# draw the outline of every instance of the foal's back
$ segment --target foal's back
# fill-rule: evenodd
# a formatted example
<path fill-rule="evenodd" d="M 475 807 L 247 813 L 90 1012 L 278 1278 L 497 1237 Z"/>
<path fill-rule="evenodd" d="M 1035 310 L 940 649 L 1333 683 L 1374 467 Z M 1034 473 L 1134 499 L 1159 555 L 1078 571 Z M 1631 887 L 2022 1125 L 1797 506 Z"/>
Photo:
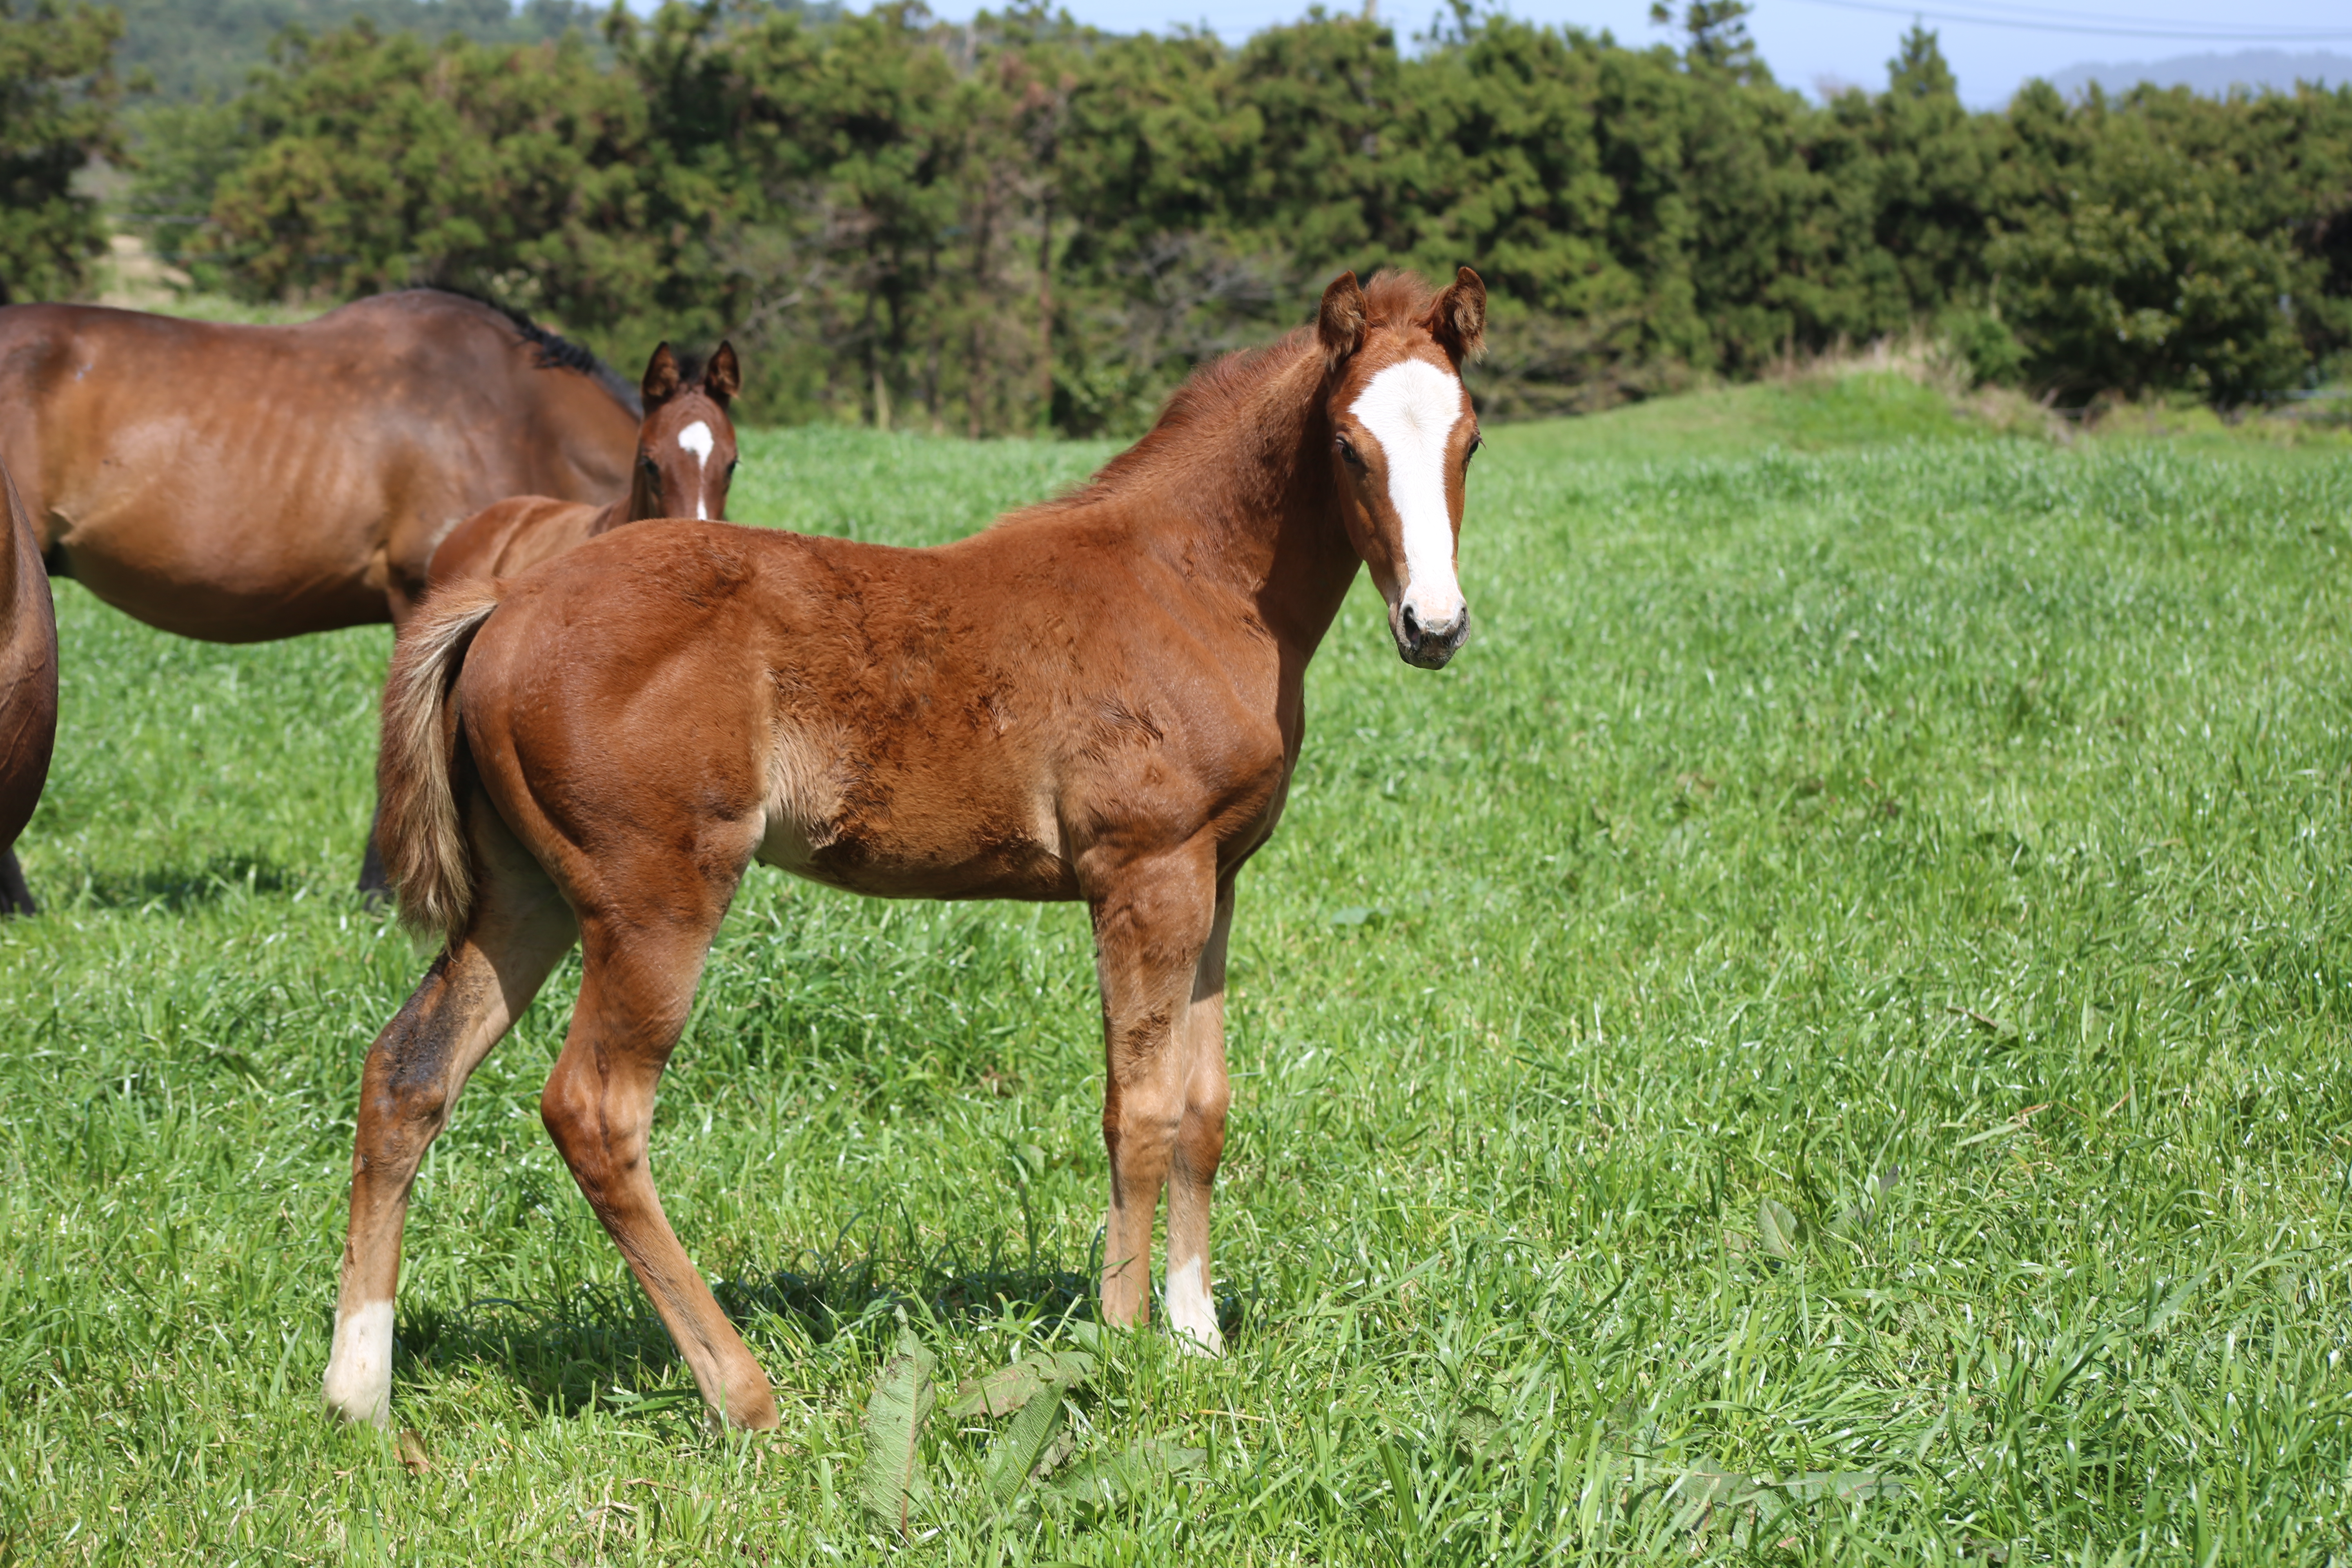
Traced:
<path fill-rule="evenodd" d="M 483 581 L 517 574 L 574 548 L 604 531 L 621 503 L 598 506 L 542 496 L 512 496 L 484 509 L 458 525 L 436 547 L 428 569 L 428 584 L 434 588 L 464 579 Z"/>

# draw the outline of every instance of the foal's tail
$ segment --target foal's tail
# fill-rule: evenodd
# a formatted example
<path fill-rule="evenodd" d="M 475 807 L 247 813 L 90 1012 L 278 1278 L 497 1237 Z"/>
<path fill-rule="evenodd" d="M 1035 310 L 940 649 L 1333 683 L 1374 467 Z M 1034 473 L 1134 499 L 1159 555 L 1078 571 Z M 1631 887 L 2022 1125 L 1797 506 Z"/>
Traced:
<path fill-rule="evenodd" d="M 457 680 L 474 637 L 499 602 L 488 584 L 458 582 L 439 590 L 402 636 L 391 664 L 383 707 L 383 735 L 379 761 L 380 843 L 404 923 L 420 935 L 455 940 L 466 928 L 474 897 L 473 877 L 455 780 L 459 743 L 454 698 Z"/>

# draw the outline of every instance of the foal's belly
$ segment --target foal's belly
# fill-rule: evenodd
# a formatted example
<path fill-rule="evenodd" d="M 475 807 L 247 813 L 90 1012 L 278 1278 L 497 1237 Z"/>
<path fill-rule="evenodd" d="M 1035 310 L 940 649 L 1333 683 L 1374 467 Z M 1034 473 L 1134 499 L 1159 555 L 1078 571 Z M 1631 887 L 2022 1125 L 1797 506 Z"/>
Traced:
<path fill-rule="evenodd" d="M 1018 789 L 989 791 L 967 782 L 875 773 L 843 767 L 844 748 L 786 744 L 775 760 L 756 859 L 812 880 L 869 897 L 1067 900 L 1079 895 L 1053 801 L 1042 789 L 1025 799 Z"/>
<path fill-rule="evenodd" d="M 1080 897 L 1074 870 L 1055 851 L 1030 837 L 1003 837 L 983 833 L 937 843 L 891 833 L 841 834 L 772 818 L 754 855 L 757 860 L 824 885 L 872 897 L 1070 900 Z"/>

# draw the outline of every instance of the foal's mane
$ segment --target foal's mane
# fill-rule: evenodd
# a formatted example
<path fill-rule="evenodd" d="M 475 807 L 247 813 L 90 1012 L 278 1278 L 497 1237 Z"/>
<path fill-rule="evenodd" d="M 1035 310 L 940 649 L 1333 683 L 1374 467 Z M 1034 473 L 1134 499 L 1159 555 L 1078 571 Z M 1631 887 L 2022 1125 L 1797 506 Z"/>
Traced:
<path fill-rule="evenodd" d="M 533 348 L 533 368 L 571 370 L 589 376 L 635 416 L 642 419 L 644 411 L 639 391 L 590 349 L 540 324 L 521 310 L 472 291 L 445 285 L 431 285 L 419 291 L 439 293 L 465 300 L 501 315 L 523 341 Z"/>
<path fill-rule="evenodd" d="M 1134 493 L 1150 485 L 1203 437 L 1213 439 L 1256 405 L 1265 388 L 1320 351 L 1315 326 L 1298 327 L 1270 344 L 1227 353 L 1198 368 L 1170 395 L 1150 431 L 1078 487 L 1017 516 L 1081 507 Z M 1383 270 L 1364 285 L 1368 329 L 1417 324 L 1432 310 L 1435 291 L 1417 274 L 1408 270 Z"/>

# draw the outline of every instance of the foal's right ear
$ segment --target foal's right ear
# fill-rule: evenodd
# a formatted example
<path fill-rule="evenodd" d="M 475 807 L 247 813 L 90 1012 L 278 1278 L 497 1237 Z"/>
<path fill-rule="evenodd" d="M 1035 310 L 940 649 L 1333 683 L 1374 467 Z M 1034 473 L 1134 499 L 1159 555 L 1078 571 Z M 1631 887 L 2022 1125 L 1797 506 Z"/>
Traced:
<path fill-rule="evenodd" d="M 1486 289 L 1477 273 L 1466 265 L 1458 268 L 1457 278 L 1438 298 L 1421 324 L 1441 346 L 1457 368 L 1483 354 L 1486 309 Z"/>
<path fill-rule="evenodd" d="M 740 382 L 738 360 L 730 342 L 722 340 L 705 368 L 703 381 L 704 391 L 722 405 L 730 402 L 740 392 Z"/>
<path fill-rule="evenodd" d="M 1353 271 L 1345 272 L 1331 283 L 1322 295 L 1317 332 L 1324 353 L 1327 373 L 1335 370 L 1360 346 L 1367 330 L 1368 310 L 1365 295 Z"/>
<path fill-rule="evenodd" d="M 679 367 L 668 342 L 665 340 L 656 347 L 648 362 L 641 384 L 642 400 L 648 410 L 676 395 L 682 384 Z"/>

